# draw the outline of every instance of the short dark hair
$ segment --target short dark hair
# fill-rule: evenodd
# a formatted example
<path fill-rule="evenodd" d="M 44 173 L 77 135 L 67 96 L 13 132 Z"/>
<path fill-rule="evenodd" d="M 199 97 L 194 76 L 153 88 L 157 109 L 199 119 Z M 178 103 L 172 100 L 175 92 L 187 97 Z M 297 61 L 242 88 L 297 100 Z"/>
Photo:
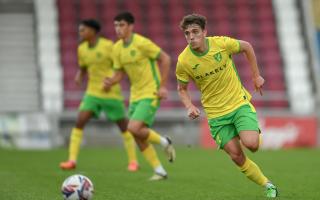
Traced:
<path fill-rule="evenodd" d="M 205 29 L 207 21 L 205 16 L 204 16 L 197 14 L 191 14 L 189 15 L 184 16 L 181 22 L 180 23 L 180 27 L 183 31 L 184 30 L 186 29 L 188 25 L 195 24 L 199 25 L 203 31 Z"/>
<path fill-rule="evenodd" d="M 97 34 L 99 31 L 100 33 L 101 27 L 101 26 L 99 22 L 97 20 L 93 19 L 84 19 L 86 20 L 82 20 L 80 23 L 80 25 L 83 25 L 91 28 L 95 30 Z"/>
<path fill-rule="evenodd" d="M 135 19 L 132 13 L 131 13 L 127 11 L 120 13 L 114 17 L 114 21 L 119 21 L 123 20 L 127 22 L 129 24 L 134 24 L 135 20 Z"/>

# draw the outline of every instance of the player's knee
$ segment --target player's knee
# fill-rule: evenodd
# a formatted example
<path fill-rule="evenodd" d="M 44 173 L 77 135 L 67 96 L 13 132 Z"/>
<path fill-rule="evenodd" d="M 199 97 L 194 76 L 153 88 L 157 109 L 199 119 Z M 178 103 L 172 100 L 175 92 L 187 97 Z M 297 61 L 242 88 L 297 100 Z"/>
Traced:
<path fill-rule="evenodd" d="M 76 128 L 83 129 L 84 129 L 84 128 L 87 123 L 91 118 L 91 114 L 86 114 L 88 113 L 83 114 L 83 113 L 79 115 L 76 122 Z"/>
<path fill-rule="evenodd" d="M 132 133 L 134 137 L 140 136 L 139 135 L 139 131 L 140 127 L 135 125 L 136 124 L 133 124 L 129 123 L 128 126 L 128 131 Z"/>
<path fill-rule="evenodd" d="M 85 123 L 83 120 L 78 120 L 76 123 L 76 128 L 80 129 L 84 129 Z"/>
<path fill-rule="evenodd" d="M 247 148 L 252 152 L 256 152 L 259 148 L 259 142 L 249 142 L 251 143 L 247 143 L 245 144 L 246 148 Z"/>
<path fill-rule="evenodd" d="M 245 159 L 245 155 L 244 157 L 243 153 L 239 152 L 235 153 L 233 153 L 229 154 L 231 159 L 239 166 L 240 166 L 244 163 Z"/>

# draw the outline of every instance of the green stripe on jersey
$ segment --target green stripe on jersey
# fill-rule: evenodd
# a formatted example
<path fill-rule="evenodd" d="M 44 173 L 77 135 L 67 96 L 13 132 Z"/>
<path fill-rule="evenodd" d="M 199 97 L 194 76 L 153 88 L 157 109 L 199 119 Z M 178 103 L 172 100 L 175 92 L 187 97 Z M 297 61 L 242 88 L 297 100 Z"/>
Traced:
<path fill-rule="evenodd" d="M 157 75 L 156 69 L 155 66 L 155 60 L 151 59 L 149 59 L 151 67 L 153 78 L 155 80 L 157 88 L 161 87 L 160 86 L 160 84 L 159 77 Z"/>

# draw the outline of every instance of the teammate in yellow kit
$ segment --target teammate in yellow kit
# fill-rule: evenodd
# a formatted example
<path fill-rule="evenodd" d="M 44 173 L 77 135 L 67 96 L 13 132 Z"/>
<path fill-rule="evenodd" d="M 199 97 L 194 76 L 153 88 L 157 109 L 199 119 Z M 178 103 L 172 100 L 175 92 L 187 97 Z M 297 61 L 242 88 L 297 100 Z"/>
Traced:
<path fill-rule="evenodd" d="M 184 33 L 188 45 L 179 56 L 176 68 L 176 74 L 178 81 L 178 92 L 181 99 L 188 111 L 188 115 L 192 120 L 200 116 L 200 110 L 194 106 L 188 93 L 187 87 L 189 82 L 192 81 L 196 84 L 201 94 L 201 101 L 207 116 L 212 136 L 215 140 L 219 147 L 225 151 L 244 174 L 252 181 L 266 188 L 267 197 L 277 197 L 277 189 L 261 171 L 258 166 L 245 155 L 240 144 L 240 142 L 247 148 L 253 152 L 257 151 L 259 147 L 259 129 L 257 117 L 255 109 L 250 102 L 251 96 L 247 90 L 243 87 L 234 64 L 232 57 L 233 54 L 244 53 L 251 67 L 252 75 L 252 79 L 256 90 L 262 95 L 262 88 L 264 81 L 259 72 L 254 51 L 251 45 L 247 42 L 227 37 L 206 37 L 207 33 L 206 27 L 206 17 L 199 15 L 194 14 L 185 16 L 181 22 L 180 26 Z"/>
<path fill-rule="evenodd" d="M 83 135 L 83 130 L 88 121 L 93 117 L 98 118 L 101 112 L 103 112 L 109 120 L 115 122 L 121 131 L 124 143 L 128 156 L 129 163 L 128 168 L 129 171 L 134 171 L 138 170 L 138 163 L 136 157 L 135 142 L 133 136 L 127 129 L 128 120 L 126 119 L 125 108 L 121 91 L 120 84 L 115 84 L 107 93 L 103 88 L 103 81 L 104 77 L 114 75 L 112 55 L 113 42 L 97 35 L 100 30 L 100 25 L 96 20 L 90 19 L 81 22 L 79 26 L 79 35 L 83 41 L 78 48 L 78 63 L 80 67 L 75 77 L 75 81 L 77 85 L 81 85 L 83 81 L 83 77 L 88 74 L 89 79 L 86 91 L 81 103 L 79 110 L 80 110 L 76 124 L 71 133 L 69 149 L 69 157 L 68 161 L 60 163 L 60 167 L 67 170 L 75 168 Z"/>
<path fill-rule="evenodd" d="M 161 164 L 157 156 L 156 152 L 151 143 L 161 144 L 164 148 L 169 160 L 173 162 L 175 158 L 175 152 L 171 140 L 167 137 L 163 137 L 150 128 L 153 123 L 156 111 L 158 110 L 160 100 L 167 97 L 167 92 L 166 85 L 170 64 L 170 57 L 154 43 L 147 38 L 133 32 L 134 18 L 132 14 L 128 12 L 124 12 L 117 15 L 114 19 L 115 32 L 120 40 L 115 43 L 114 48 L 114 68 L 117 70 L 114 76 L 105 79 L 105 89 L 109 90 L 111 86 L 118 83 L 126 73 L 129 78 L 131 86 L 130 93 L 129 119 L 128 130 L 133 134 L 138 145 L 144 156 L 154 170 L 154 174 L 149 180 L 162 180 L 167 178 L 167 173 Z M 158 66 L 158 62 L 161 69 L 161 76 Z"/>

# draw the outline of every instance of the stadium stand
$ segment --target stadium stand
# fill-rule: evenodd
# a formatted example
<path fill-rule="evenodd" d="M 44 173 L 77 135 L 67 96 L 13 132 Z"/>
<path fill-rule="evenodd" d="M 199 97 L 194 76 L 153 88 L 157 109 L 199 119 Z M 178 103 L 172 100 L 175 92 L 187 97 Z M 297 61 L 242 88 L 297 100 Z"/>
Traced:
<path fill-rule="evenodd" d="M 15 2 L 10 2 L 0 1 L 0 27 L 2 27 L 0 30 L 0 61 L 1 65 L 0 70 L 0 97 L 1 101 L 0 112 L 23 112 L 36 111 L 41 109 L 41 99 L 39 90 L 40 81 L 38 73 L 38 68 L 36 58 L 36 49 L 35 45 L 36 39 L 34 32 L 35 23 L 33 9 L 33 5 L 32 1 L 27 1 L 23 3 Z"/>
<path fill-rule="evenodd" d="M 55 7 L 55 1 L 49 0 L 45 1 L 41 0 L 36 0 L 35 2 L 37 22 L 38 52 L 38 56 L 39 64 L 41 75 L 41 90 L 43 106 L 44 111 L 51 113 L 60 113 L 62 110 L 62 96 L 63 92 L 62 81 L 62 71 L 60 66 L 59 39 L 58 35 L 57 16 L 56 9 L 51 9 Z"/>
<path fill-rule="evenodd" d="M 169 87 L 171 94 L 168 101 L 162 104 L 163 108 L 179 107 L 183 106 L 179 103 L 175 90 L 176 86 L 176 82 L 174 74 L 175 67 L 174 67 L 178 54 L 186 45 L 185 40 L 178 26 L 181 19 L 186 14 L 195 12 L 207 16 L 208 20 L 208 33 L 214 35 L 226 35 L 251 42 L 256 50 L 257 55 L 262 74 L 266 78 L 265 92 L 263 97 L 255 96 L 254 103 L 257 107 L 264 108 L 278 108 L 287 109 L 289 105 L 287 97 L 287 88 L 284 75 L 283 63 L 280 51 L 276 29 L 276 25 L 272 1 L 259 1 L 239 0 L 225 1 L 221 0 L 209 1 L 202 0 L 196 1 L 184 1 L 183 5 L 179 0 L 162 1 L 158 0 L 152 1 L 125 1 L 110 0 L 105 1 L 71 0 L 69 1 L 57 0 L 57 5 L 59 12 L 59 29 L 61 49 L 61 61 L 63 66 L 64 94 L 64 105 L 65 109 L 76 109 L 81 99 L 83 89 L 76 88 L 73 82 L 73 78 L 77 67 L 76 55 L 77 39 L 77 25 L 80 19 L 87 18 L 98 18 L 101 22 L 103 26 L 102 34 L 112 39 L 116 39 L 113 29 L 113 16 L 119 11 L 126 10 L 130 10 L 136 15 L 137 21 L 135 25 L 136 31 L 146 35 L 155 41 L 172 56 L 173 60 L 171 71 Z M 253 86 L 251 81 L 249 65 L 243 56 L 235 56 L 236 64 L 243 83 L 250 91 L 253 91 Z M 128 88 L 127 84 L 124 84 L 125 93 L 127 94 Z M 198 92 L 194 92 L 194 96 L 199 100 Z M 257 10 L 257 12 L 252 12 L 252 10 Z"/>
<path fill-rule="evenodd" d="M 280 45 L 281 51 L 283 55 L 284 66 L 284 70 L 287 82 L 287 84 L 292 87 L 288 87 L 288 95 L 290 99 L 291 107 L 293 112 L 300 113 L 310 113 L 315 107 L 312 89 L 312 83 L 313 82 L 309 81 L 310 77 L 310 71 L 307 54 L 305 53 L 306 49 L 304 45 L 304 39 L 302 29 L 302 23 L 300 22 L 300 18 L 299 9 L 297 5 L 297 1 L 289 0 L 285 0 L 281 1 L 274 1 L 274 5 L 276 10 L 276 16 L 278 25 L 278 29 Z"/>

